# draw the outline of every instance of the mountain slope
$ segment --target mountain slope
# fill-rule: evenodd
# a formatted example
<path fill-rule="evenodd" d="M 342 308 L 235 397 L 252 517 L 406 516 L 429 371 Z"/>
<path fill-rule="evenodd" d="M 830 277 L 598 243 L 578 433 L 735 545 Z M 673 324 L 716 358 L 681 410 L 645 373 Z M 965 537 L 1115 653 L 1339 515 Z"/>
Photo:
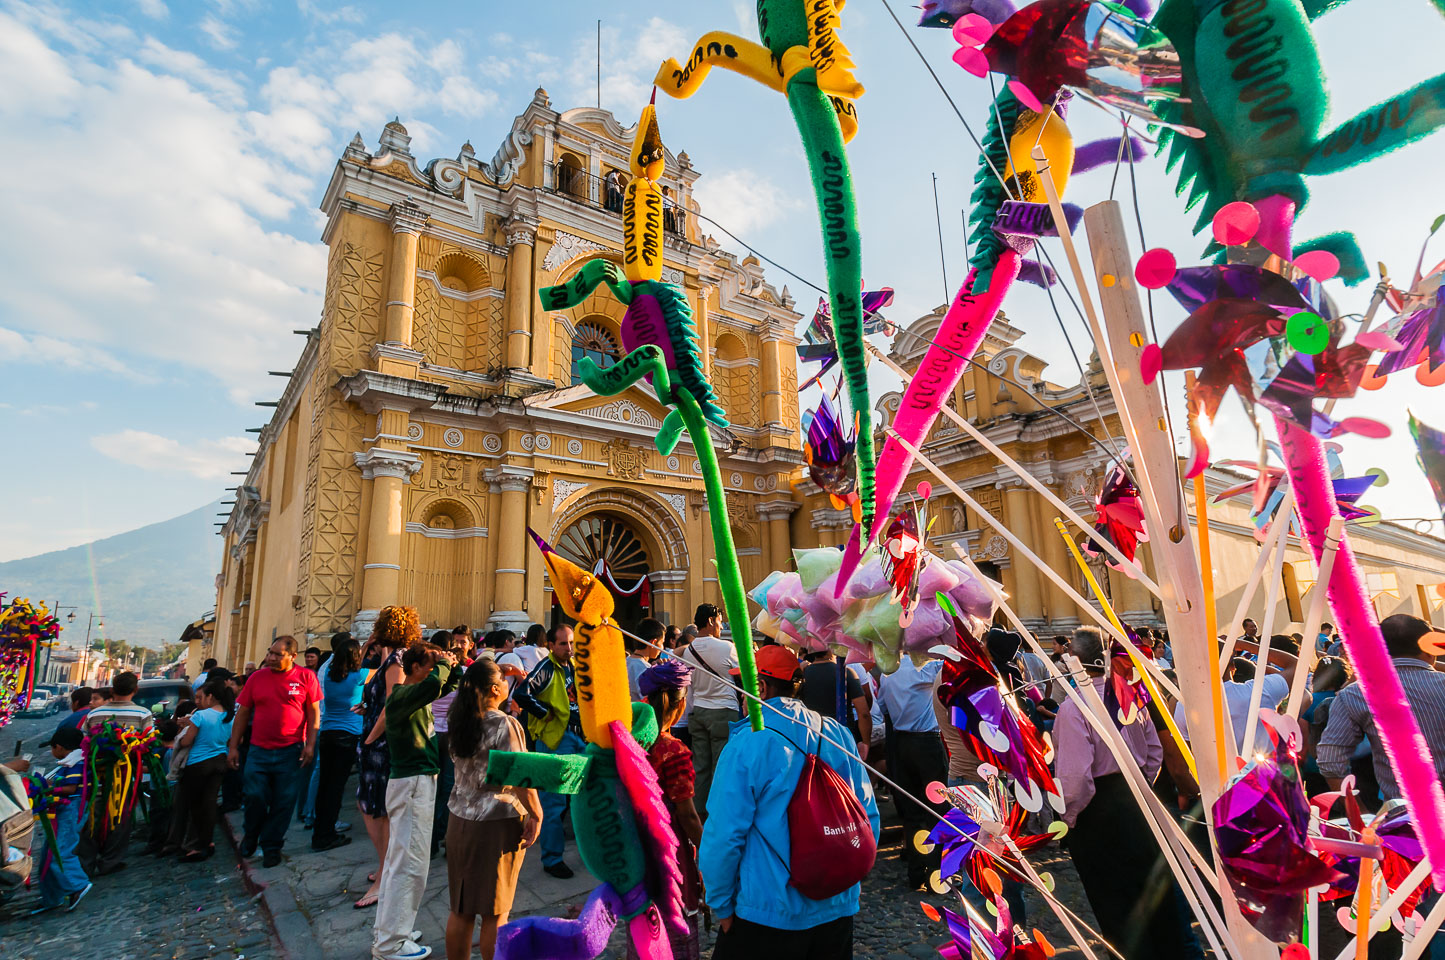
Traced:
<path fill-rule="evenodd" d="M 92 610 L 104 615 L 107 637 L 147 646 L 178 639 L 184 626 L 211 609 L 215 602 L 214 578 L 220 567 L 221 543 L 213 525 L 220 505 L 213 503 L 183 515 L 80 546 L 0 563 L 0 589 L 13 598 L 26 596 L 37 603 L 75 605 L 77 616 L 63 636 L 69 643 L 84 639 L 87 619 Z M 91 555 L 96 573 L 93 591 L 90 573 Z"/>

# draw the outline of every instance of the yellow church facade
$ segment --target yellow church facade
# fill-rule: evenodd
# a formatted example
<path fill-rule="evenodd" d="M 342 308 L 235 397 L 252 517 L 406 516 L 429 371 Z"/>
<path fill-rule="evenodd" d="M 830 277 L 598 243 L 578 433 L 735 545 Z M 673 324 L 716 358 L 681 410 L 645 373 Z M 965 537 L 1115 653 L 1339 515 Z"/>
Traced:
<path fill-rule="evenodd" d="M 539 89 L 490 161 L 479 161 L 470 143 L 455 158 L 419 162 L 399 121 L 386 125 L 374 153 L 357 136 L 339 159 L 322 203 L 329 257 L 322 313 L 285 382 L 225 521 L 212 654 L 234 669 L 260 660 L 273 636 L 323 638 L 340 629 L 366 635 L 383 605 L 410 603 L 428 627 L 520 628 L 553 620 L 550 585 L 526 534 L 529 527 L 577 562 L 609 574 L 624 623 L 644 615 L 687 623 L 697 602 L 720 602 L 703 482 L 688 439 L 664 457 L 652 443 L 666 411 L 639 386 L 614 397 L 595 397 L 574 375 L 582 356 L 604 364 L 619 357 L 622 305 L 604 288 L 573 310 L 546 311 L 536 291 L 568 279 L 591 257 L 617 257 L 622 245 L 621 200 L 633 130 L 598 108 L 557 111 Z M 787 289 L 771 285 L 758 262 L 720 248 L 697 219 L 693 188 L 699 176 L 684 153 L 666 155 L 665 280 L 682 286 L 694 311 L 705 367 L 732 426 L 713 432 L 745 584 L 790 563 L 793 548 L 842 545 L 852 521 L 803 476 L 795 332 L 804 318 Z M 1099 371 L 1070 388 L 1047 381 L 1043 362 L 1015 345 L 1024 332 L 1001 316 L 949 402 L 1087 517 L 1121 433 Z M 922 448 L 985 507 L 1085 593 L 1046 502 L 942 419 Z M 1003 538 L 935 482 L 931 549 L 947 556 L 956 541 L 1005 586 L 1025 622 L 1042 630 L 1062 630 L 1086 620 L 1074 601 L 1013 553 Z M 1445 579 L 1445 543 L 1387 524 L 1354 532 L 1356 547 L 1379 589 L 1381 613 L 1419 609 L 1421 591 Z M 1226 622 L 1256 553 L 1243 500 L 1215 507 L 1215 562 L 1221 622 Z M 1156 603 L 1137 583 L 1099 567 L 1114 604 L 1131 624 L 1161 623 Z M 941 309 L 897 332 L 890 355 L 905 368 L 917 364 L 942 316 Z M 889 422 L 901 395 L 889 392 L 878 399 L 879 420 Z M 1290 575 L 1307 587 L 1308 562 L 1291 554 Z M 1096 439 L 1041 408 L 1059 408 Z M 932 476 L 918 468 L 904 490 Z M 1233 478 L 1210 473 L 1215 491 Z"/>

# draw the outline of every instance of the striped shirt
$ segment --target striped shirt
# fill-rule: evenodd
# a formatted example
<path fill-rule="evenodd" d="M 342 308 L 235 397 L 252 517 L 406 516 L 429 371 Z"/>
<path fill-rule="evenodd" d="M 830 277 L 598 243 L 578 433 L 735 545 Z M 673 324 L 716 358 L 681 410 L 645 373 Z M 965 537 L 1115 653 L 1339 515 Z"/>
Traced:
<path fill-rule="evenodd" d="M 113 700 L 92 709 L 83 723 L 87 732 L 108 722 L 117 728 L 126 727 L 143 731 L 150 728 L 154 722 L 154 716 L 148 708 L 132 702 Z"/>
<path fill-rule="evenodd" d="M 1357 682 L 1342 689 L 1332 703 L 1328 723 L 1317 746 L 1317 760 L 1321 774 L 1330 779 L 1339 779 L 1348 775 L 1351 755 L 1362 739 L 1368 739 L 1373 752 L 1374 769 L 1384 799 L 1400 798 L 1400 791 L 1371 714 Z M 1434 670 L 1430 664 L 1413 657 L 1396 657 L 1393 661 L 1409 704 L 1434 759 L 1437 774 L 1445 780 L 1445 675 Z"/>

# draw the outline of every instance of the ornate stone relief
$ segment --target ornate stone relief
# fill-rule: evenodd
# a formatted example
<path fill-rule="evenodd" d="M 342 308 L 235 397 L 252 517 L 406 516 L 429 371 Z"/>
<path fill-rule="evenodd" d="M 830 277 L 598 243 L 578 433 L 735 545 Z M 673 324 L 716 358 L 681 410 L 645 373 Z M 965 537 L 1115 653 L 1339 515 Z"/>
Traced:
<path fill-rule="evenodd" d="M 535 447 L 538 451 L 546 451 L 550 450 L 552 442 L 549 434 L 537 434 L 534 439 Z"/>
<path fill-rule="evenodd" d="M 443 435 L 443 441 L 449 447 L 457 448 L 461 446 L 464 440 L 463 432 L 457 428 L 448 428 Z"/>
<path fill-rule="evenodd" d="M 609 463 L 607 475 L 630 480 L 640 480 L 646 463 L 646 451 L 632 446 L 622 437 L 615 437 L 603 445 L 602 449 Z"/>
<path fill-rule="evenodd" d="M 523 434 L 520 439 L 520 444 L 523 450 L 530 452 L 535 448 L 535 439 L 533 435 L 529 434 Z"/>
<path fill-rule="evenodd" d="M 567 446 L 567 450 L 570 455 L 575 457 L 583 455 L 583 446 L 580 440 L 573 438 L 568 441 Z"/>
<path fill-rule="evenodd" d="M 558 230 L 553 244 L 543 261 L 542 268 L 548 271 L 554 271 L 578 256 L 591 252 L 603 251 L 607 249 L 604 245 Z"/>
<path fill-rule="evenodd" d="M 687 499 L 685 494 L 656 494 L 659 498 L 667 502 L 681 518 L 685 519 L 686 515 L 686 511 Z"/>
<path fill-rule="evenodd" d="M 583 483 L 570 481 L 562 479 L 554 479 L 552 483 L 553 493 L 552 510 L 555 512 L 564 501 L 574 494 L 585 489 L 587 485 Z"/>
<path fill-rule="evenodd" d="M 625 399 L 620 399 L 609 405 L 584 411 L 587 415 L 610 421 L 630 424 L 642 427 L 656 427 L 660 424 L 649 412 L 632 401 Z"/>
<path fill-rule="evenodd" d="M 489 453 L 497 453 L 502 448 L 502 441 L 497 435 L 489 434 L 484 437 L 482 443 L 483 449 Z"/>
<path fill-rule="evenodd" d="M 671 455 L 667 457 L 666 462 L 668 469 L 672 471 L 678 471 L 680 467 L 680 458 L 675 455 Z"/>
<path fill-rule="evenodd" d="M 452 454 L 437 454 L 427 459 L 428 468 L 425 488 L 446 492 L 473 492 L 472 478 L 467 468 L 469 460 L 463 456 Z"/>
<path fill-rule="evenodd" d="M 408 439 L 415 441 L 421 440 L 423 436 L 423 429 L 421 425 L 417 423 L 412 423 L 408 426 L 407 435 Z"/>

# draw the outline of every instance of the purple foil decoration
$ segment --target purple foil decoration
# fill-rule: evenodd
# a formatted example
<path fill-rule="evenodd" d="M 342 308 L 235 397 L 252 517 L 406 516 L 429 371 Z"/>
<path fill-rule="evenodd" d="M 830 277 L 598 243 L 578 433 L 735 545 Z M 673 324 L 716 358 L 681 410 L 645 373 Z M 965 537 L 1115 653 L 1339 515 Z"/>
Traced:
<path fill-rule="evenodd" d="M 1180 268 L 1166 288 L 1186 310 L 1192 312 L 1212 301 L 1223 299 L 1241 300 L 1271 305 L 1289 312 L 1314 308 L 1313 304 L 1294 286 L 1278 274 L 1260 267 L 1246 264 L 1208 265 Z"/>
<path fill-rule="evenodd" d="M 1437 289 L 1435 304 L 1417 311 L 1404 321 L 1394 338 L 1402 345 L 1400 350 L 1387 353 L 1377 369 L 1377 375 L 1387 375 L 1424 362 L 1428 363 L 1428 371 L 1432 373 L 1445 361 L 1445 299 Z"/>
<path fill-rule="evenodd" d="M 1411 413 L 1409 417 L 1409 426 L 1417 446 L 1417 461 L 1429 482 L 1438 504 L 1445 516 L 1445 432 L 1433 428 L 1419 420 Z"/>
<path fill-rule="evenodd" d="M 1308 849 L 1309 808 L 1295 758 L 1273 728 L 1266 724 L 1275 743 L 1274 755 L 1255 759 L 1238 779 L 1227 787 L 1213 806 L 1214 831 L 1223 871 L 1246 919 L 1264 936 L 1278 943 L 1296 942 L 1301 934 L 1306 893 L 1310 887 L 1338 882 L 1343 876 Z"/>
<path fill-rule="evenodd" d="M 854 468 L 854 438 L 845 434 L 837 411 L 825 395 L 809 421 L 806 433 L 805 458 L 810 478 L 823 490 L 841 499 L 854 491 L 856 484 L 856 472 Z"/>

